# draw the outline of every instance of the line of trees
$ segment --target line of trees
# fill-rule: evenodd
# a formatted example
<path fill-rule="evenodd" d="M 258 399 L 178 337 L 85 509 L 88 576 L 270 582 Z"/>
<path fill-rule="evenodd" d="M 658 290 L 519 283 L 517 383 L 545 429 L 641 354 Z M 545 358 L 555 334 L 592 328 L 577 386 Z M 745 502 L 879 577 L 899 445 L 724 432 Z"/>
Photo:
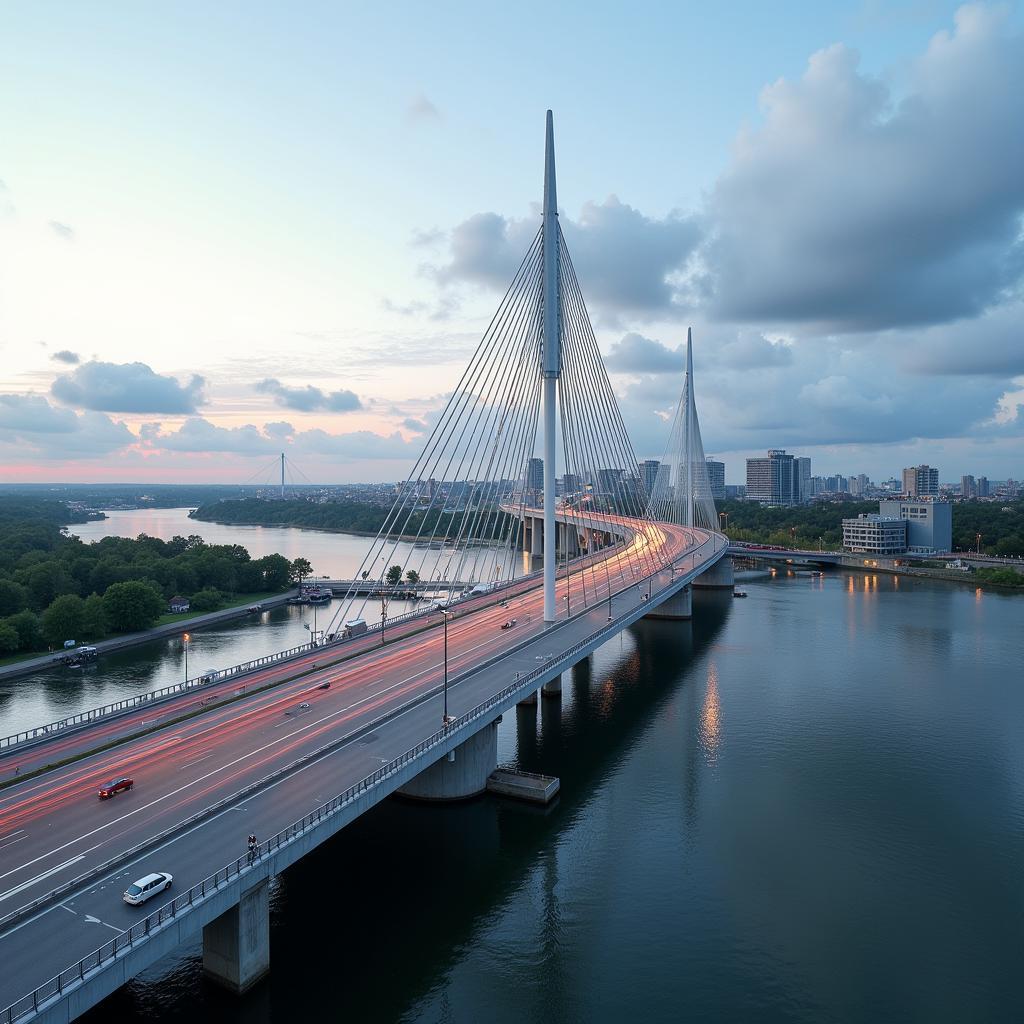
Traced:
<path fill-rule="evenodd" d="M 169 542 L 143 535 L 134 539 L 110 537 L 87 545 L 56 522 L 53 508 L 28 508 L 23 500 L 13 506 L 0 501 L 0 656 L 20 651 L 28 652 L 62 644 L 67 639 L 94 641 L 112 632 L 133 632 L 151 627 L 166 610 L 169 598 L 178 595 L 189 597 L 193 612 L 214 611 L 234 594 L 278 592 L 311 572 L 307 559 L 291 561 L 278 553 L 254 560 L 241 545 L 207 545 L 200 536 L 174 537 Z"/>

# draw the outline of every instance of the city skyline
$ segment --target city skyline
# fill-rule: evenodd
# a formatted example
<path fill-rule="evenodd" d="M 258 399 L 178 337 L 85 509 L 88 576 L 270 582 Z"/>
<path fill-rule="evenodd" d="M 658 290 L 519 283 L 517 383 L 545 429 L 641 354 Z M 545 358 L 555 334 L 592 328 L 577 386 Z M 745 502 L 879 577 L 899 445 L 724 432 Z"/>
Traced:
<path fill-rule="evenodd" d="M 561 219 L 638 459 L 661 459 L 681 383 L 685 326 L 692 323 L 705 439 L 737 484 L 744 461 L 775 445 L 880 478 L 921 462 L 941 466 L 950 480 L 981 472 L 993 480 L 1024 476 L 1019 216 L 1024 208 L 1024 47 L 1020 6 L 942 4 L 885 14 L 854 6 L 777 16 L 748 4 L 742 12 L 752 31 L 738 35 L 708 15 L 653 6 L 634 18 L 615 11 L 583 31 L 589 54 L 549 70 L 525 19 L 509 31 L 535 75 L 513 100 L 483 53 L 454 11 L 424 13 L 407 4 L 397 26 L 379 12 L 321 10 L 308 26 L 266 10 L 246 21 L 239 9 L 182 5 L 174 14 L 42 4 L 10 13 L 1 45 L 8 86 L 0 103 L 0 256 L 5 288 L 0 320 L 0 460 L 5 481 L 242 481 L 282 447 L 312 480 L 353 482 L 403 479 L 538 221 L 541 114 L 550 104 L 560 124 Z M 394 42 L 394 66 L 381 67 L 351 41 L 385 34 Z M 305 58 L 303 75 L 270 59 L 280 37 Z M 705 40 L 681 71 L 672 57 L 683 39 Z M 579 30 L 576 10 L 552 14 L 554 31 Z M 737 55 L 727 71 L 709 56 L 728 47 Z M 698 75 L 708 102 L 686 104 Z M 420 43 L 445 38 L 444 62 Z M 601 62 L 621 70 L 606 84 Z"/>

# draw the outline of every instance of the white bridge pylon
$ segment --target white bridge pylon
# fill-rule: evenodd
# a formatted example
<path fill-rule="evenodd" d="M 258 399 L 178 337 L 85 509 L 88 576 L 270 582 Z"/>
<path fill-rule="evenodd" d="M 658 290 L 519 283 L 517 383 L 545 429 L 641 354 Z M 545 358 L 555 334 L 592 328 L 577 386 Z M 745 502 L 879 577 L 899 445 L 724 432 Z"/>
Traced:
<path fill-rule="evenodd" d="M 649 516 L 655 520 L 720 532 L 701 436 L 694 397 L 692 351 L 692 330 L 688 328 L 686 350 L 686 367 L 683 388 L 670 429 L 668 444 L 652 490 L 647 510 Z"/>
<path fill-rule="evenodd" d="M 552 113 L 546 112 L 543 216 L 538 231 L 459 383 L 455 387 L 357 574 L 363 580 L 393 581 L 397 573 L 410 580 L 464 581 L 488 588 L 535 569 L 543 558 L 543 615 L 546 623 L 567 612 L 564 599 L 556 599 L 556 580 L 571 572 L 575 597 L 585 605 L 597 602 L 597 591 L 621 590 L 661 569 L 663 535 L 646 517 L 647 498 L 635 455 L 610 384 L 558 218 Z M 629 519 L 633 554 L 628 558 L 589 557 L 607 545 L 625 545 L 624 535 L 585 524 Z M 352 591 L 334 616 L 363 617 L 367 587 Z M 520 553 L 526 534 L 525 518 L 531 521 L 529 552 Z"/>

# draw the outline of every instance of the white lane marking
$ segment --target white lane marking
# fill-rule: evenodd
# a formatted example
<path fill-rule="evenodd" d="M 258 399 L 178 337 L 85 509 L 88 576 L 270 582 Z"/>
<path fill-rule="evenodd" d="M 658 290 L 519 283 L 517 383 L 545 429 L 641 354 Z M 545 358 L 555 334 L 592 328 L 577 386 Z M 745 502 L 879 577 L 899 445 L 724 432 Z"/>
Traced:
<path fill-rule="evenodd" d="M 246 810 L 246 806 L 234 805 L 224 809 L 165 840 L 158 846 L 144 851 L 131 860 L 121 864 L 108 874 L 76 892 L 73 898 L 80 900 L 91 894 L 100 892 L 119 876 L 126 876 L 131 873 L 130 869 L 144 860 L 149 859 L 180 840 L 211 824 L 232 811 Z M 42 918 L 52 911 L 52 906 L 38 911 L 3 932 L 3 939 Z M 328 757 L 347 749 L 357 736 L 349 736 L 339 747 L 299 769 L 300 772 L 319 764 Z M 293 779 L 297 773 L 290 773 L 263 787 L 258 794 L 252 796 L 260 798 L 278 786 Z M 389 723 L 404 717 L 411 712 L 422 709 L 419 703 L 394 712 L 389 719 Z"/>
<path fill-rule="evenodd" d="M 182 764 L 178 769 L 179 771 L 196 764 L 213 756 L 213 751 L 201 757 L 189 762 Z"/>
<path fill-rule="evenodd" d="M 104 830 L 152 807 L 244 761 L 321 724 L 343 715 L 367 702 L 378 698 L 424 675 L 436 671 L 437 666 L 433 665 L 387 687 L 369 694 L 354 703 L 306 724 L 287 734 L 216 768 L 212 771 L 129 812 L 121 817 L 107 822 L 97 828 L 5 873 L 0 878 L 6 877 L 95 835 Z M 84 858 L 85 854 L 94 851 L 101 843 L 86 850 L 77 858 L 0 895 L 0 901 L 76 861 Z M 501 636 L 493 636 L 454 656 L 451 661 L 463 658 L 501 641 Z M 464 629 L 468 632 L 475 631 L 476 624 L 467 623 Z M 184 737 L 172 738 L 169 742 L 180 742 Z"/>
<path fill-rule="evenodd" d="M 4 841 L 0 843 L 0 849 L 5 849 L 9 848 L 18 842 L 28 838 L 27 834 L 14 839 L 9 842 Z"/>
<path fill-rule="evenodd" d="M 62 870 L 75 863 L 84 859 L 84 853 L 79 855 L 40 874 L 22 883 L 18 886 L 0 894 L 0 901 L 5 899 L 20 892 L 34 884 Z"/>
<path fill-rule="evenodd" d="M 63 904 L 58 904 L 59 907 L 77 916 L 78 912 L 74 910 L 70 907 L 62 903 Z"/>
<path fill-rule="evenodd" d="M 0 838 L 0 842 L 4 841 L 23 832 L 23 829 L 18 829 L 5 835 Z"/>

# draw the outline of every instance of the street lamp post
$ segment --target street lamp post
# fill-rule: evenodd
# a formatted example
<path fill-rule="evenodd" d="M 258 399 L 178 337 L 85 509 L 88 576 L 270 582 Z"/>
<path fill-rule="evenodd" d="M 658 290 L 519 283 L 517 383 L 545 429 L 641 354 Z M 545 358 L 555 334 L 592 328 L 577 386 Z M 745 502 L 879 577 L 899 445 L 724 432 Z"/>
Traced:
<path fill-rule="evenodd" d="M 183 635 L 184 661 L 184 679 L 187 683 L 188 677 L 188 646 L 190 639 L 190 634 L 186 632 Z"/>
<path fill-rule="evenodd" d="M 982 538 L 982 534 L 980 532 L 976 534 L 977 549 L 977 553 L 980 557 L 980 546 Z"/>
<path fill-rule="evenodd" d="M 446 609 L 441 609 L 444 624 L 443 629 L 443 725 L 445 729 L 450 724 L 448 710 L 448 621 L 450 612 Z"/>

